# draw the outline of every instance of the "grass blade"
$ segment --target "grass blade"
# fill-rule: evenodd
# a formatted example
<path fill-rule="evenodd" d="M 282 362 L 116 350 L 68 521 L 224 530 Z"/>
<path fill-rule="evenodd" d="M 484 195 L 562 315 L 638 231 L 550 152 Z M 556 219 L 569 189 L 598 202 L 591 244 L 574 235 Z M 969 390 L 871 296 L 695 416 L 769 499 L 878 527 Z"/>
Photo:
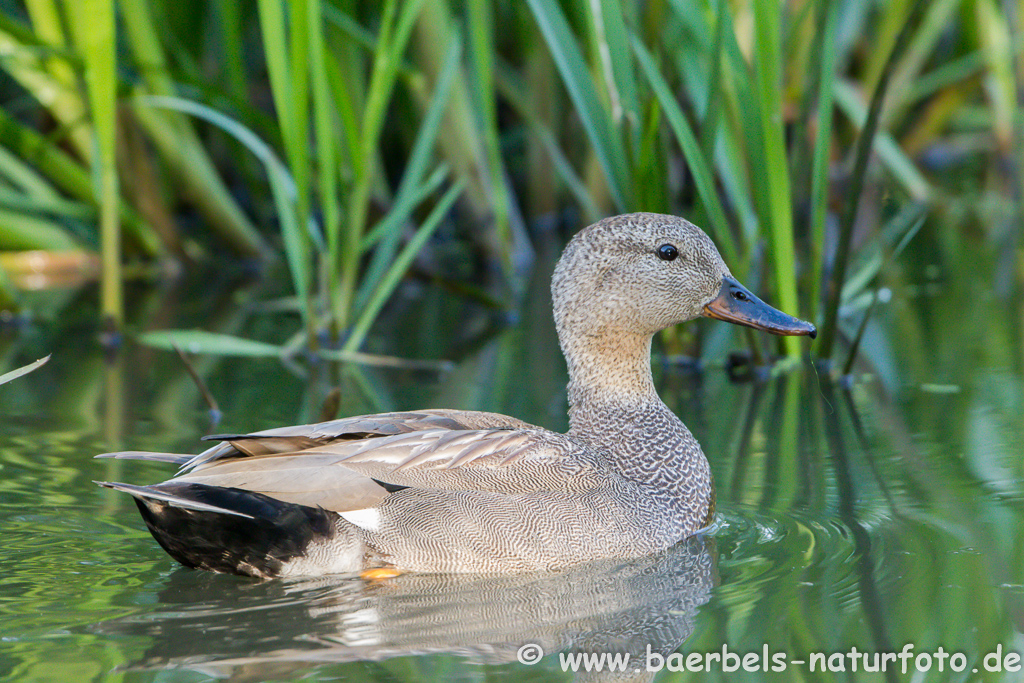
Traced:
<path fill-rule="evenodd" d="M 61 199 L 60 194 L 54 190 L 50 183 L 24 162 L 5 148 L 0 147 L 0 175 L 31 198 L 57 201 Z"/>
<path fill-rule="evenodd" d="M 472 98 L 483 147 L 487 172 L 485 189 L 489 196 L 497 240 L 500 251 L 499 259 L 506 280 L 519 290 L 523 282 L 522 273 L 526 262 L 532 259 L 532 253 L 522 237 L 519 225 L 513 226 L 514 199 L 507 180 L 502 158 L 495 78 L 495 62 L 496 54 L 493 13 L 490 0 L 472 0 L 468 3 L 471 71 Z"/>
<path fill-rule="evenodd" d="M 234 356 L 255 358 L 264 357 L 280 357 L 282 348 L 276 345 L 242 338 L 231 335 L 215 333 L 198 330 L 158 330 L 144 333 L 138 337 L 138 341 L 145 345 L 164 350 L 173 351 L 181 350 L 191 354 L 203 354 L 223 356 Z"/>
<path fill-rule="evenodd" d="M 0 249 L 9 250 L 28 250 L 69 251 L 82 249 L 82 245 L 76 240 L 60 225 L 53 221 L 17 212 L 0 209 Z"/>
<path fill-rule="evenodd" d="M 865 245 L 853 259 L 841 292 L 840 307 L 845 306 L 864 291 L 881 270 L 885 259 L 892 260 L 896 259 L 922 227 L 927 217 L 927 205 L 913 202 L 907 204 L 883 226 L 878 238 Z"/>
<path fill-rule="evenodd" d="M 0 53 L 4 70 L 33 96 L 61 125 L 61 141 L 69 143 L 82 158 L 90 159 L 95 151 L 87 110 L 87 105 L 77 87 L 77 81 L 68 74 L 70 66 L 54 60 L 54 46 L 44 46 L 25 27 L 0 12 Z M 81 9 L 77 4 L 69 3 L 76 11 Z M 87 33 L 86 27 L 79 27 L 80 32 Z M 44 58 L 42 54 L 49 54 L 50 58 Z M 97 30 L 103 31 L 102 24 Z"/>
<path fill-rule="evenodd" d="M 739 255 L 730 230 L 724 209 L 721 204 L 709 165 L 702 152 L 699 144 L 683 112 L 657 68 L 651 56 L 643 45 L 635 38 L 634 50 L 681 148 L 685 159 L 693 176 L 701 200 L 710 218 L 712 235 L 728 262 L 735 263 Z"/>
<path fill-rule="evenodd" d="M 874 150 L 883 164 L 906 191 L 916 201 L 927 201 L 934 193 L 930 183 L 894 139 L 890 133 L 876 128 L 874 146 Z M 834 100 L 843 113 L 859 128 L 864 129 L 867 116 L 866 109 L 853 85 L 846 80 L 837 80 L 834 84 Z"/>
<path fill-rule="evenodd" d="M 890 88 L 891 99 L 883 111 L 880 128 L 888 128 L 898 115 L 902 115 L 914 102 L 914 84 L 919 80 L 922 70 L 935 51 L 936 44 L 942 40 L 948 29 L 951 17 L 961 10 L 964 3 L 960 0 L 934 0 L 930 5 L 906 50 L 905 56 L 892 76 Z M 980 3 L 976 1 L 972 4 L 978 7 Z"/>
<path fill-rule="evenodd" d="M 232 98 L 240 102 L 247 98 L 247 89 L 243 42 L 243 20 L 241 6 L 233 0 L 216 0 L 216 6 L 219 22 L 220 34 L 223 45 L 223 71 L 228 90 L 231 94 Z"/>
<path fill-rule="evenodd" d="M 447 372 L 454 368 L 454 364 L 450 361 L 444 360 L 418 359 L 409 359 L 391 356 L 352 351 L 322 349 L 317 352 L 318 356 L 327 360 L 344 362 L 376 367 L 383 367 L 410 370 L 422 370 L 440 372 Z"/>
<path fill-rule="evenodd" d="M 825 227 L 828 205 L 830 151 L 833 125 L 833 93 L 836 76 L 835 68 L 837 56 L 835 40 L 838 11 L 838 3 L 833 0 L 826 0 L 827 6 L 824 10 L 824 26 L 820 28 L 822 36 L 820 42 L 820 67 L 817 79 L 817 127 L 812 154 L 810 228 L 812 278 L 810 302 L 812 317 L 816 317 L 820 299 L 820 288 L 825 236 Z"/>
<path fill-rule="evenodd" d="M 420 182 L 435 146 L 443 115 L 451 93 L 461 56 L 461 37 L 458 31 L 454 31 L 444 59 L 433 96 L 411 152 L 391 210 L 370 232 L 361 244 L 364 250 L 374 242 L 383 240 L 375 253 L 361 285 L 354 304 L 355 310 L 362 310 L 371 295 L 377 288 L 396 252 L 401 227 L 408 219 L 415 207 L 439 185 L 446 173 L 439 168 L 425 184 Z"/>
<path fill-rule="evenodd" d="M 782 106 L 784 98 L 782 90 L 781 37 L 780 14 L 778 4 L 772 0 L 755 0 L 754 6 L 756 39 L 756 72 L 755 79 L 761 110 L 761 127 L 766 165 L 764 171 L 766 176 L 768 225 L 776 284 L 776 302 L 782 310 L 798 312 L 796 288 L 792 204 L 789 169 L 784 136 Z M 783 344 L 790 358 L 800 354 L 800 341 L 795 337 L 784 337 Z"/>
<path fill-rule="evenodd" d="M 295 183 L 287 169 L 268 145 L 250 130 L 237 121 L 205 105 L 175 97 L 141 97 L 136 100 L 141 105 L 165 108 L 184 113 L 200 118 L 220 128 L 237 140 L 260 160 L 266 170 L 279 220 L 287 258 L 295 289 L 300 301 L 307 303 L 311 274 L 310 265 L 304 251 L 305 238 L 300 236 L 295 210 L 296 192 Z M 299 310 L 305 315 L 309 315 L 308 305 Z"/>
<path fill-rule="evenodd" d="M 601 218 L 602 213 L 591 195 L 560 147 L 551 129 L 542 122 L 527 102 L 526 86 L 506 64 L 500 64 L 496 83 L 503 96 L 529 126 L 531 131 L 537 138 L 550 159 L 555 171 L 579 205 L 587 221 L 594 222 Z"/>
<path fill-rule="evenodd" d="M 701 146 L 705 159 L 710 161 L 714 159 L 718 129 L 718 123 L 721 112 L 724 68 L 724 32 L 726 28 L 725 0 L 714 0 L 715 20 L 714 41 L 710 57 L 711 67 L 706 89 L 706 105 L 701 123 Z"/>
<path fill-rule="evenodd" d="M 916 0 L 907 21 L 898 36 L 874 91 L 866 122 L 857 141 L 855 161 L 848 198 L 841 220 L 839 237 L 832 274 L 826 293 L 828 297 L 819 348 L 819 358 L 830 360 L 837 330 L 839 304 L 849 258 L 853 228 L 866 175 L 868 161 L 870 156 L 890 76 L 898 60 L 904 51 L 919 17 L 928 5 L 927 0 Z"/>
<path fill-rule="evenodd" d="M 50 354 L 31 363 L 16 369 L 0 375 L 0 386 L 32 372 L 48 362 L 51 356 Z"/>
<path fill-rule="evenodd" d="M 1011 28 L 1001 9 L 993 0 L 976 0 L 974 4 L 979 40 L 986 55 L 988 66 L 985 91 L 990 102 L 990 108 L 993 118 L 993 129 L 1001 150 L 1010 151 L 1014 145 L 1014 119 L 1018 112 L 1018 94 L 1021 82 L 1014 72 Z"/>
<path fill-rule="evenodd" d="M 610 75 L 609 91 L 613 95 L 612 112 L 612 121 L 618 125 L 623 119 L 629 123 L 632 132 L 631 143 L 634 149 L 639 147 L 641 126 L 639 100 L 629 35 L 624 21 L 623 10 L 620 0 L 594 0 L 591 4 L 596 23 L 598 23 L 602 57 L 606 57 L 610 67 L 605 71 Z"/>
<path fill-rule="evenodd" d="M 310 25 L 308 31 L 310 43 L 311 78 L 319 188 L 319 199 L 322 210 L 325 234 L 336 236 L 341 227 L 341 209 L 337 191 L 339 170 L 338 161 L 338 139 L 335 134 L 334 102 L 332 98 L 326 63 L 330 58 L 324 39 L 324 21 L 321 14 L 322 9 L 319 0 L 308 0 L 311 4 L 307 11 L 307 17 Z"/>
<path fill-rule="evenodd" d="M 95 153 L 93 157 L 93 170 L 97 183 L 100 211 L 100 228 L 102 264 L 101 283 L 101 313 L 119 329 L 123 318 L 123 300 L 121 276 L 121 231 L 119 221 L 119 197 L 115 150 L 117 94 L 115 12 L 113 0 L 74 0 L 66 5 L 71 14 L 76 44 L 85 61 L 85 79 L 95 140 Z"/>
<path fill-rule="evenodd" d="M 149 110 L 135 112 L 139 121 L 183 188 L 183 193 L 203 216 L 213 230 L 238 253 L 251 257 L 265 258 L 270 252 L 262 237 L 240 208 L 225 184 L 189 121 L 185 117 Z M 158 35 L 152 3 L 148 0 L 118 0 L 118 7 L 132 55 L 144 82 L 146 95 L 176 97 L 178 89 Z"/>
<path fill-rule="evenodd" d="M 80 201 L 95 205 L 96 198 L 88 171 L 75 159 L 53 142 L 35 131 L 21 124 L 0 108 L 0 143 L 22 158 L 29 160 L 61 190 Z M 162 255 L 161 243 L 151 227 L 144 223 L 136 212 L 123 201 L 119 207 L 121 220 L 133 247 L 149 257 Z"/>
<path fill-rule="evenodd" d="M 625 152 L 620 134 L 612 125 L 596 93 L 590 73 L 576 40 L 557 2 L 553 0 L 528 0 L 531 9 L 545 39 L 604 173 L 612 197 L 619 212 L 633 209 L 632 190 Z"/>
<path fill-rule="evenodd" d="M 332 255 L 331 267 L 340 269 L 340 285 L 332 290 L 332 311 L 335 323 L 342 329 L 346 328 L 352 311 L 360 260 L 362 253 L 359 248 L 365 228 L 377 148 L 386 115 L 387 106 L 391 99 L 399 68 L 415 22 L 423 6 L 424 0 L 413 0 L 403 3 L 389 0 L 385 7 L 374 55 L 374 62 L 361 123 L 359 147 L 354 150 L 352 161 L 355 179 L 349 201 L 345 241 L 339 247 L 339 252 Z"/>
<path fill-rule="evenodd" d="M 258 0 L 259 22 L 274 105 L 287 159 L 293 174 L 293 202 L 278 201 L 278 190 L 274 192 L 283 241 L 295 291 L 303 305 L 303 317 L 310 343 L 314 341 L 312 302 L 310 296 L 313 271 L 310 261 L 310 240 L 306 231 L 309 225 L 308 124 L 308 84 L 305 34 L 309 27 L 305 12 L 307 8 L 304 0 L 292 3 L 283 3 L 279 0 Z M 290 41 L 285 32 L 291 27 Z M 291 9 L 290 16 L 286 16 L 285 8 Z"/>
<path fill-rule="evenodd" d="M 355 351 L 360 347 L 373 322 L 383 306 L 399 283 L 415 257 L 439 226 L 442 220 L 463 190 L 465 182 L 460 179 L 441 199 L 428 216 L 414 236 L 396 258 L 364 308 L 343 347 L 342 351 Z"/>
<path fill-rule="evenodd" d="M 285 31 L 288 24 L 285 14 L 285 3 L 280 0 L 258 0 L 258 13 L 260 29 L 268 76 L 273 96 L 273 102 L 286 152 L 295 144 L 295 134 L 293 130 L 295 119 L 292 113 L 292 78 L 287 57 L 289 53 Z"/>
<path fill-rule="evenodd" d="M 37 197 L 27 194 L 23 194 L 5 187 L 0 187 L 0 207 L 12 209 L 29 213 L 44 213 L 56 216 L 91 221 L 96 218 L 96 210 L 91 206 L 59 198 Z"/>
<path fill-rule="evenodd" d="M 413 190 L 399 193 L 387 214 L 367 233 L 362 242 L 362 249 L 366 252 L 383 239 L 394 232 L 398 227 L 407 220 L 417 206 L 440 187 L 449 174 L 447 167 L 441 166 L 425 181 L 418 187 Z"/>

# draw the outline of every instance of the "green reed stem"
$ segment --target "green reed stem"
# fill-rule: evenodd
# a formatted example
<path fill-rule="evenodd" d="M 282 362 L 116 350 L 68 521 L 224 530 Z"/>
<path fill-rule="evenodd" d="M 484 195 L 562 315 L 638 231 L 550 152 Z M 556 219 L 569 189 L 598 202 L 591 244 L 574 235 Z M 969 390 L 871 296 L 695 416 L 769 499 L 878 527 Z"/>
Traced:
<path fill-rule="evenodd" d="M 888 84 L 897 62 L 909 43 L 918 20 L 928 6 L 927 0 L 916 0 L 906 22 L 900 31 L 872 96 L 868 116 L 857 142 L 855 161 L 847 201 L 841 218 L 839 238 L 831 277 L 826 288 L 827 301 L 818 352 L 820 359 L 830 360 L 837 331 L 838 311 L 841 301 L 841 291 L 850 257 L 851 239 L 874 140 L 876 134 Z"/>
<path fill-rule="evenodd" d="M 811 307 L 809 314 L 813 319 L 818 313 L 824 252 L 825 226 L 828 206 L 830 151 L 833 126 L 833 90 L 837 52 L 835 40 L 839 4 L 831 0 L 824 0 L 824 6 L 820 8 L 818 32 L 820 38 L 819 49 L 815 53 L 820 55 L 820 69 L 817 80 L 817 128 L 812 156 L 810 201 L 811 200 L 809 239 L 811 251 L 811 294 L 808 300 Z"/>
<path fill-rule="evenodd" d="M 77 47 L 84 59 L 86 87 L 94 133 L 93 175 L 97 182 L 100 211 L 100 232 L 102 265 L 101 282 L 101 308 L 103 316 L 119 329 L 123 319 L 123 301 L 121 277 L 121 232 L 118 218 L 119 198 L 115 148 L 117 119 L 115 10 L 113 0 L 73 0 L 66 5 L 73 25 Z"/>
<path fill-rule="evenodd" d="M 783 101 L 781 51 L 781 29 L 778 4 L 772 0 L 755 0 L 755 21 L 757 54 L 755 83 L 761 106 L 761 125 L 766 163 L 768 212 L 777 302 L 783 310 L 797 312 L 798 302 L 796 292 L 795 263 L 791 189 L 782 118 Z M 785 337 L 783 344 L 789 357 L 799 356 L 800 344 L 796 337 Z"/>

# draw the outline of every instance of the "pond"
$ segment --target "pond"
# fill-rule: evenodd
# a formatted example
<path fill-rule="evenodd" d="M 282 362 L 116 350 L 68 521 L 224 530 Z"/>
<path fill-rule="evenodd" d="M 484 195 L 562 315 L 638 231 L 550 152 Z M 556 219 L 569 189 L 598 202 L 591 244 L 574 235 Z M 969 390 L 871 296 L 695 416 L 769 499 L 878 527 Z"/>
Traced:
<path fill-rule="evenodd" d="M 718 521 L 712 530 L 653 558 L 589 564 L 559 572 L 498 577 L 406 575 L 375 584 L 347 578 L 264 581 L 192 571 L 176 565 L 151 539 L 129 497 L 94 486 L 93 481 L 159 482 L 172 472 L 159 464 L 91 459 L 94 454 L 115 449 L 194 451 L 204 433 L 245 431 L 318 420 L 325 395 L 340 373 L 340 414 L 434 407 L 497 410 L 561 431 L 566 427 L 565 366 L 558 351 L 546 288 L 552 260 L 542 259 L 517 320 L 508 321 L 431 283 L 408 283 L 377 328 L 371 350 L 418 358 L 449 358 L 453 366 L 439 370 L 318 366 L 265 359 L 194 359 L 225 417 L 215 426 L 177 356 L 130 343 L 111 363 L 104 360 L 87 319 L 67 319 L 82 303 L 63 306 L 62 318 L 9 331 L 3 339 L 7 369 L 53 352 L 51 363 L 0 390 L 6 418 L 0 428 L 0 680 L 20 681 L 342 680 L 346 681 L 569 680 L 567 654 L 630 653 L 626 672 L 579 673 L 579 678 L 623 680 L 1017 680 L 1024 622 L 1024 428 L 1020 297 L 1010 309 L 970 272 L 942 274 L 895 289 L 865 336 L 865 357 L 849 384 L 832 385 L 809 364 L 763 381 L 731 382 L 716 351 L 701 369 L 658 356 L 654 363 L 660 393 L 700 440 L 712 466 L 718 493 Z M 196 298 L 208 285 L 200 280 L 176 289 L 133 291 L 132 309 L 144 328 L 196 327 L 281 342 L 287 314 L 260 309 L 263 294 L 244 287 Z M 745 338 L 730 331 L 713 348 L 740 349 Z M 717 324 L 700 322 L 713 338 Z"/>

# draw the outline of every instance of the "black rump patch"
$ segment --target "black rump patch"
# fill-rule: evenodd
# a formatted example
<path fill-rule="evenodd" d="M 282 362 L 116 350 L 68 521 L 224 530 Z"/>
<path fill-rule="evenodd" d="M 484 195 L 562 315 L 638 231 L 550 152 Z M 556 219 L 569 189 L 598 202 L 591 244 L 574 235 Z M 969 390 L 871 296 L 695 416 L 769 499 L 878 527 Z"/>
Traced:
<path fill-rule="evenodd" d="M 270 578 L 280 575 L 283 565 L 294 558 L 304 556 L 311 543 L 333 536 L 337 514 L 326 510 L 281 501 L 262 494 L 235 488 L 218 487 L 195 483 L 171 483 L 151 487 L 165 493 L 249 515 L 251 519 L 235 515 L 181 508 L 159 500 L 136 498 L 136 503 L 147 526 L 156 540 L 172 557 L 185 566 L 219 572 Z"/>

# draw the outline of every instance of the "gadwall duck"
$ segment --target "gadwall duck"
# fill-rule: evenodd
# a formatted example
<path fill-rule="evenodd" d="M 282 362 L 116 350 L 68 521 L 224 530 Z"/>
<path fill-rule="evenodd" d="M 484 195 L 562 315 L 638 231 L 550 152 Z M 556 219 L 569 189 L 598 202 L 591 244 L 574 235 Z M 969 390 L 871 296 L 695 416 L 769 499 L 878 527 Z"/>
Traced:
<path fill-rule="evenodd" d="M 171 556 L 188 567 L 263 577 L 353 573 L 376 579 L 403 572 L 509 572 L 553 569 L 595 559 L 637 557 L 664 550 L 709 524 L 714 514 L 714 491 L 708 462 L 694 436 L 656 394 L 650 367 L 651 339 L 657 331 L 702 315 L 783 335 L 816 335 L 814 326 L 764 304 L 733 278 L 710 238 L 696 226 L 678 217 L 638 212 L 605 219 L 580 231 L 569 243 L 554 270 L 552 289 L 555 323 L 569 373 L 569 432 L 562 435 L 503 415 L 475 411 L 428 410 L 353 417 L 317 424 L 214 437 L 222 442 L 198 455 L 123 451 L 99 456 L 163 461 L 181 465 L 179 476 L 151 486 L 96 482 L 132 495 L 152 535 Z"/>

